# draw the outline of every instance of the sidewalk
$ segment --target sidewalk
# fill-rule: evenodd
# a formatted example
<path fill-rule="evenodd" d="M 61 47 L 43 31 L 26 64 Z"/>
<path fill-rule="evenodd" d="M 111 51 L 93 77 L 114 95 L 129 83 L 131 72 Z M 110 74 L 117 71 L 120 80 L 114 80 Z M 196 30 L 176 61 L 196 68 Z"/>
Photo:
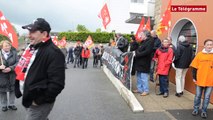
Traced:
<path fill-rule="evenodd" d="M 156 112 L 160 111 L 175 110 L 179 109 L 184 110 L 189 109 L 193 109 L 193 106 L 194 94 L 191 93 L 185 90 L 184 93 L 184 95 L 180 97 L 176 97 L 175 95 L 176 91 L 175 92 L 176 88 L 175 85 L 172 83 L 169 84 L 169 97 L 167 98 L 163 98 L 163 96 L 159 96 L 155 94 L 155 83 L 150 82 L 149 87 L 150 87 L 150 91 L 149 95 L 145 96 L 140 96 L 140 94 L 134 94 L 135 96 L 143 107 L 144 108 L 144 112 Z M 133 88 L 134 89 L 136 89 L 136 81 L 137 80 L 133 79 L 133 84 L 132 82 Z M 213 104 L 209 104 L 208 109 L 213 109 Z"/>

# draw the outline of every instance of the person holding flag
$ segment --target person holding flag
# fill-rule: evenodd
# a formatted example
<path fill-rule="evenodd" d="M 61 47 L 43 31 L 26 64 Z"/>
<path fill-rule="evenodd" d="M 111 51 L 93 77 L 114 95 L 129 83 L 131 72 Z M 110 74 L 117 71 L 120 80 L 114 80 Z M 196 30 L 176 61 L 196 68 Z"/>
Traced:
<path fill-rule="evenodd" d="M 11 42 L 10 42 L 6 40 L 2 40 L 0 44 L 0 65 L 1 63 L 0 70 L 0 99 L 2 107 L 2 111 L 4 112 L 8 110 L 9 109 L 13 110 L 17 110 L 17 108 L 15 105 L 15 81 L 16 75 L 14 71 L 14 69 L 17 64 L 18 60 L 18 56 L 16 50 L 10 48 L 12 47 Z M 9 93 L 9 98 L 8 100 L 7 93 L 8 91 Z"/>

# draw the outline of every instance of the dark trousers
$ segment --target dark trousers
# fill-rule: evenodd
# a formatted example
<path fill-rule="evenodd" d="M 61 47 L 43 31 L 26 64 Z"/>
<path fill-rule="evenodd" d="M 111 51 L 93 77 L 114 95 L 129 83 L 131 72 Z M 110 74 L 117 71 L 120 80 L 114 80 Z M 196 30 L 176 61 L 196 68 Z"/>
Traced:
<path fill-rule="evenodd" d="M 87 68 L 88 62 L 88 58 L 82 58 L 82 66 L 83 70 L 85 68 Z"/>
<path fill-rule="evenodd" d="M 95 55 L 92 57 L 94 58 L 93 61 L 93 66 L 97 66 L 98 64 L 98 57 L 99 56 Z"/>
<path fill-rule="evenodd" d="M 73 55 L 69 55 L 67 61 L 67 63 L 71 62 L 72 64 L 74 62 L 74 58 Z"/>
<path fill-rule="evenodd" d="M 168 93 L 169 92 L 168 89 L 168 75 L 159 75 L 160 91 L 162 93 Z"/>

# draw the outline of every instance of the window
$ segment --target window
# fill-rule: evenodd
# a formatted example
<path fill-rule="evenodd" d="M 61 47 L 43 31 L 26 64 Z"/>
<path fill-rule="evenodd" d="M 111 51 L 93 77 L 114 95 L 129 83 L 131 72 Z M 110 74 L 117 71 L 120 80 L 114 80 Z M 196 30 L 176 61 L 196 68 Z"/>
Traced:
<path fill-rule="evenodd" d="M 186 41 L 187 39 L 193 48 L 193 51 L 196 52 L 197 44 L 197 36 L 196 31 L 193 24 L 191 22 L 187 22 L 182 28 L 180 32 L 178 38 L 180 35 L 184 35 L 186 37 Z"/>
<path fill-rule="evenodd" d="M 144 0 L 131 0 L 132 3 L 144 3 Z"/>

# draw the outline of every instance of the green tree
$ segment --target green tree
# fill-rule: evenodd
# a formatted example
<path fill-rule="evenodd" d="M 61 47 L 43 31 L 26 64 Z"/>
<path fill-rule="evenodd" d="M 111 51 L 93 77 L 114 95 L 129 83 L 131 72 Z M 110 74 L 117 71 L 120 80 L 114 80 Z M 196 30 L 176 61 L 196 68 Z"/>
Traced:
<path fill-rule="evenodd" d="M 89 32 L 89 30 L 84 26 L 86 25 L 82 25 L 78 24 L 76 30 L 79 32 Z"/>
<path fill-rule="evenodd" d="M 101 32 L 101 28 L 97 28 L 96 31 L 97 32 Z"/>

